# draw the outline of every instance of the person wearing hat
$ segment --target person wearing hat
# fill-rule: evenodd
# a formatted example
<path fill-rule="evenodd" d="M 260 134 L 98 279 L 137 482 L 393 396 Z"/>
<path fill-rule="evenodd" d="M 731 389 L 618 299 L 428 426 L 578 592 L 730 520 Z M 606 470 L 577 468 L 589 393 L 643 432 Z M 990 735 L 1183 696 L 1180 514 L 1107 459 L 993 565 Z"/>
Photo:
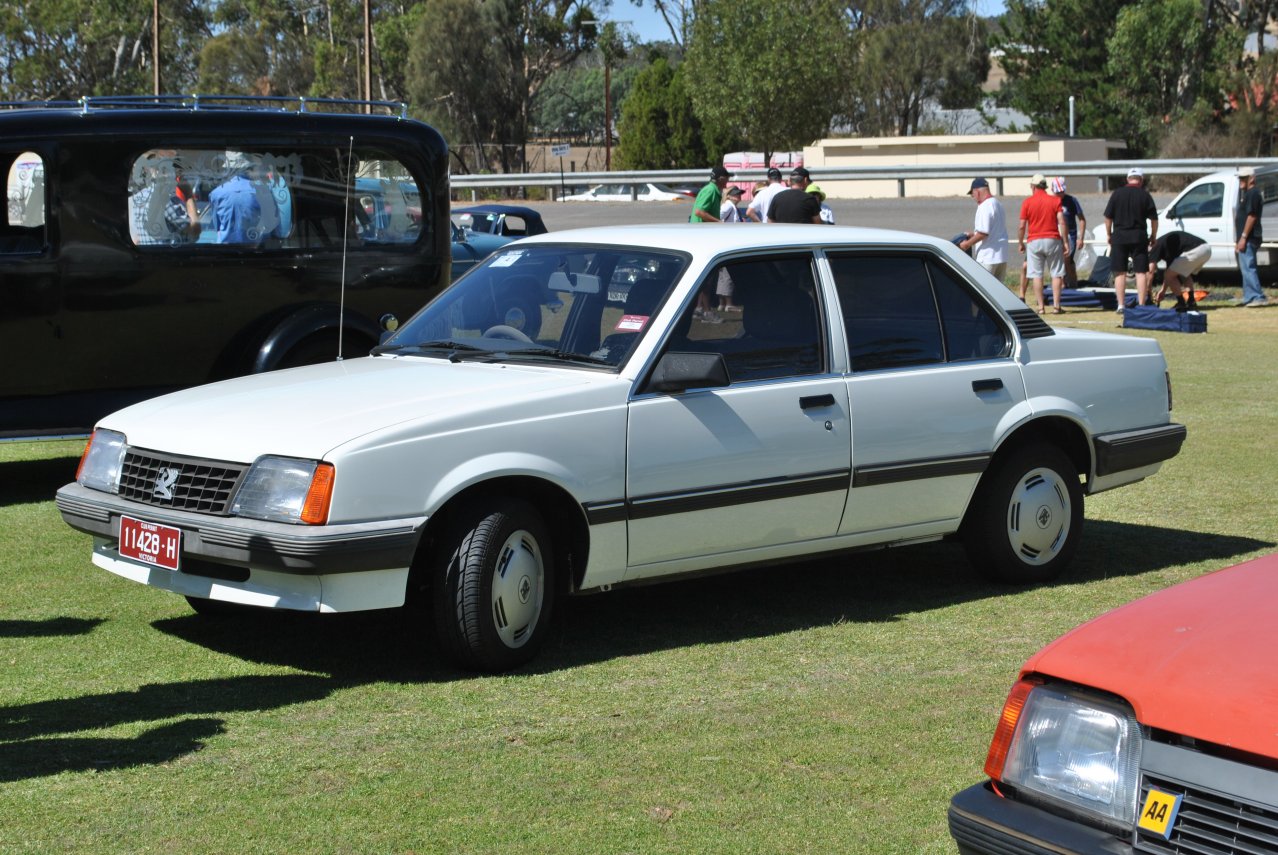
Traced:
<path fill-rule="evenodd" d="M 805 191 L 811 183 L 810 173 L 803 167 L 795 167 L 790 174 L 790 188 L 775 195 L 768 212 L 769 221 L 779 223 L 821 223 L 820 212 L 820 200 L 815 196 Z"/>
<path fill-rule="evenodd" d="M 1257 253 L 1263 238 L 1261 227 L 1261 221 L 1264 201 L 1256 185 L 1255 170 L 1251 167 L 1243 167 L 1238 170 L 1241 200 L 1235 212 L 1235 223 L 1237 239 L 1236 249 L 1243 291 L 1239 304 L 1245 307 L 1260 307 L 1268 303 L 1261 286 L 1257 264 Z"/>
<path fill-rule="evenodd" d="M 805 191 L 816 196 L 820 202 L 820 209 L 819 216 L 822 223 L 834 225 L 835 223 L 834 214 L 832 209 L 826 202 L 826 195 L 822 189 L 816 183 L 812 183 L 807 186 Z"/>
<path fill-rule="evenodd" d="M 699 192 L 694 203 L 693 209 L 689 217 L 689 223 L 708 222 L 720 222 L 719 216 L 723 195 L 723 191 L 732 175 L 727 169 L 720 165 L 716 165 L 712 168 L 710 180 Z"/>
<path fill-rule="evenodd" d="M 957 243 L 959 249 L 970 253 L 976 245 L 975 260 L 1001 281 L 1006 273 L 1008 240 L 1004 210 L 998 199 L 991 192 L 986 178 L 978 177 L 973 180 L 969 189 L 969 194 L 977 205 L 973 230 L 966 233 L 964 239 Z"/>
<path fill-rule="evenodd" d="M 719 218 L 723 222 L 742 222 L 742 217 L 738 206 L 742 197 L 742 189 L 737 186 L 730 186 L 726 191 L 721 205 Z"/>
<path fill-rule="evenodd" d="M 1067 230 L 1069 252 L 1066 257 L 1065 287 L 1071 288 L 1076 287 L 1078 283 L 1075 260 L 1078 251 L 1080 233 L 1086 240 L 1086 219 L 1079 200 L 1067 192 L 1067 184 L 1064 175 L 1050 179 L 1048 189 L 1051 194 L 1058 196 L 1061 200 Z"/>
<path fill-rule="evenodd" d="M 776 194 L 785 190 L 786 186 L 782 180 L 782 173 L 777 167 L 768 168 L 767 175 L 768 182 L 765 188 L 755 193 L 746 210 L 746 218 L 754 222 L 765 223 L 770 221 L 768 217 L 768 211 L 772 200 Z"/>
<path fill-rule="evenodd" d="M 1018 232 L 1019 248 L 1026 258 L 1028 278 L 1032 281 L 1037 299 L 1039 314 L 1045 313 L 1044 288 L 1044 270 L 1050 275 L 1053 289 L 1053 313 L 1059 314 L 1063 311 L 1060 304 L 1065 269 L 1064 260 L 1068 253 L 1068 237 L 1060 198 L 1046 193 L 1047 181 L 1043 174 L 1035 174 L 1031 179 L 1032 195 L 1022 203 Z"/>
<path fill-rule="evenodd" d="M 1128 171 L 1125 185 L 1116 189 L 1111 195 L 1104 211 L 1107 239 L 1111 248 L 1110 255 L 1117 301 L 1116 312 L 1124 312 L 1127 271 L 1129 259 L 1134 269 L 1137 289 L 1137 305 L 1145 305 L 1149 300 L 1149 251 L 1157 238 L 1158 214 L 1152 197 L 1143 186 L 1143 172 L 1138 166 Z M 1148 220 L 1149 226 L 1148 233 L 1145 226 Z"/>

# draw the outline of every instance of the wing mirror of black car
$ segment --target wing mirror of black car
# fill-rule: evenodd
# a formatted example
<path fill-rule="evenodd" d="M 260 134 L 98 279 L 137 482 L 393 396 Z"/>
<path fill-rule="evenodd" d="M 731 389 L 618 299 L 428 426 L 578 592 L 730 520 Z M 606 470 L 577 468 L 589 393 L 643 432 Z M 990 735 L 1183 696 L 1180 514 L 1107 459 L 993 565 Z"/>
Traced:
<path fill-rule="evenodd" d="M 695 388 L 706 388 L 727 387 L 730 383 L 726 364 L 721 353 L 710 353 L 666 352 L 657 363 L 643 391 L 676 394 Z"/>
<path fill-rule="evenodd" d="M 379 325 L 382 331 L 379 337 L 379 344 L 386 342 L 393 333 L 397 331 L 400 323 L 394 314 L 388 313 L 382 315 L 379 320 Z"/>

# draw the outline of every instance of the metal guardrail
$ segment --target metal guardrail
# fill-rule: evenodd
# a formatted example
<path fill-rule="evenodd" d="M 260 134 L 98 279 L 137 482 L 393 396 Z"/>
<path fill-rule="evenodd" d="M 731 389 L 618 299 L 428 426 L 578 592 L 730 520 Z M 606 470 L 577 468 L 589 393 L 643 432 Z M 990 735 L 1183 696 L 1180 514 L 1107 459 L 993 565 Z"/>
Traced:
<path fill-rule="evenodd" d="M 1122 179 L 1131 167 L 1140 167 L 1146 175 L 1175 174 L 1198 175 L 1245 166 L 1259 167 L 1278 164 L 1278 158 L 1248 158 L 1238 159 L 1197 158 L 1166 160 L 1114 160 L 1059 162 L 1014 162 L 902 165 L 863 167 L 808 167 L 814 181 L 851 180 L 893 180 L 897 182 L 898 196 L 904 197 L 906 181 L 982 177 L 1000 182 L 996 194 L 1003 195 L 1001 181 L 1011 178 L 1023 178 L 1036 173 L 1057 176 L 1111 176 Z M 474 190 L 484 188 L 555 187 L 563 185 L 590 185 L 606 183 L 701 183 L 708 179 L 708 169 L 693 170 L 523 173 L 498 175 L 482 174 L 450 175 L 452 187 L 459 190 Z M 734 180 L 766 180 L 765 168 L 735 171 Z"/>

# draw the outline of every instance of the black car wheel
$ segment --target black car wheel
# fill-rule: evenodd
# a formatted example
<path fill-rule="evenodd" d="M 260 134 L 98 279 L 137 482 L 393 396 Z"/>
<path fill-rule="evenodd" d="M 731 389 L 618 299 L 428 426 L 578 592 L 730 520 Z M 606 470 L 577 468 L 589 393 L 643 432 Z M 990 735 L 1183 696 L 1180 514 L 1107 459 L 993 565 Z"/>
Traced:
<path fill-rule="evenodd" d="M 1063 451 L 1048 443 L 1031 443 L 1013 449 L 997 460 L 978 488 L 963 528 L 963 537 L 968 556 L 977 570 L 993 581 L 1018 584 L 1046 582 L 1058 576 L 1070 562 L 1075 551 L 1083 521 L 1083 494 L 1077 472 Z"/>
<path fill-rule="evenodd" d="M 494 672 L 508 669 L 533 659 L 543 641 L 554 601 L 553 545 L 539 513 L 523 500 L 496 498 L 474 505 L 457 515 L 440 551 L 433 600 L 436 636 L 443 654 L 461 667 Z"/>

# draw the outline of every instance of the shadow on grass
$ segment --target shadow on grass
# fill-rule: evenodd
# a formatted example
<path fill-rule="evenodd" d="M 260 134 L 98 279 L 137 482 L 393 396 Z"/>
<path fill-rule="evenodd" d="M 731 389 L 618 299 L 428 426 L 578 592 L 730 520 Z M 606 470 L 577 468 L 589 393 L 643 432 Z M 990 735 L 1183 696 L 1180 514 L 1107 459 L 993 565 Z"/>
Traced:
<path fill-rule="evenodd" d="M 0 708 L 0 782 L 70 770 L 109 769 L 168 761 L 198 748 L 224 728 L 219 714 L 261 711 L 323 699 L 338 689 L 379 682 L 436 682 L 476 678 L 444 666 L 425 641 L 431 634 L 425 617 L 402 612 L 320 616 L 269 612 L 257 615 L 220 618 L 193 615 L 156 621 L 155 629 L 197 645 L 249 661 L 300 669 L 308 674 L 249 676 L 144 686 L 138 690 Z M 936 543 L 905 548 L 840 556 L 572 599 L 561 604 L 555 627 L 539 657 L 523 673 L 546 673 L 611 659 L 694 645 L 727 643 L 843 622 L 885 622 L 903 615 L 1016 592 L 977 580 L 958 544 Z M 1271 545 L 1253 539 L 1090 521 L 1072 570 L 1057 584 L 1061 587 L 1203 561 L 1225 563 Z M 151 730 L 133 739 L 48 738 L 60 734 L 184 716 L 195 718 Z"/>
<path fill-rule="evenodd" d="M 83 635 L 88 633 L 106 620 L 102 618 L 79 618 L 62 617 L 42 620 L 0 620 L 0 638 L 30 638 L 64 636 Z"/>
<path fill-rule="evenodd" d="M 3 462 L 0 466 L 0 507 L 53 500 L 56 490 L 75 479 L 79 458 L 75 456 L 57 458 Z"/>
<path fill-rule="evenodd" d="M 65 738 L 0 744 L 0 784 L 68 772 L 92 771 L 101 772 L 144 765 L 156 765 L 168 762 L 201 749 L 205 740 L 224 732 L 224 723 L 218 719 L 195 718 L 157 727 L 134 738 L 120 739 L 98 738 Z"/>

